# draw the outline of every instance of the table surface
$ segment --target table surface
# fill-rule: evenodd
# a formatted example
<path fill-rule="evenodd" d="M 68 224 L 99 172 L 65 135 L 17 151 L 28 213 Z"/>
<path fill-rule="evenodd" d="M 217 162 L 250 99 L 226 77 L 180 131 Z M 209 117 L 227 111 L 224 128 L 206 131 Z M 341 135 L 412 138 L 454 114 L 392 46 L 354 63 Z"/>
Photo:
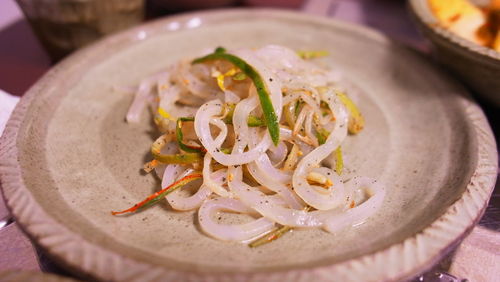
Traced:
<path fill-rule="evenodd" d="M 21 96 L 32 85 L 51 67 L 50 59 L 37 40 L 14 0 L 2 0 L 0 4 L 0 89 L 17 96 Z M 497 181 L 496 188 L 485 215 L 479 224 L 455 252 L 454 252 L 434 269 L 445 270 L 458 277 L 467 278 L 471 281 L 492 281 L 500 276 L 500 181 Z M 428 45 L 417 32 L 407 13 L 404 1 L 390 0 L 334 0 L 322 9 L 326 9 L 329 17 L 352 22 L 372 27 L 384 33 L 395 40 L 403 43 L 425 53 L 428 49 Z M 58 267 L 35 248 L 16 223 L 10 218 L 3 202 L 0 198 L 0 220 L 6 220 L 0 230 L 0 272 L 8 270 L 24 270 L 49 272 L 71 277 L 69 273 Z M 494 130 L 498 144 L 500 129 L 497 121 L 498 115 L 498 109 L 492 108 L 486 103 L 479 101 L 486 113 Z M 247 0 L 246 5 L 266 3 L 265 1 Z M 267 1 L 277 3 L 285 6 L 287 1 Z"/>

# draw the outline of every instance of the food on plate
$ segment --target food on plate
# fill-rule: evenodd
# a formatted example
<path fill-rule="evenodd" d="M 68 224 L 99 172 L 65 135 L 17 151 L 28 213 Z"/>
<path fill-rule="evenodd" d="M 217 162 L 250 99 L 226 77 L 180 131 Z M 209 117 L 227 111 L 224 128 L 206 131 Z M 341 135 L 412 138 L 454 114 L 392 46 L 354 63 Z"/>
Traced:
<path fill-rule="evenodd" d="M 500 0 L 493 0 L 487 7 L 479 7 L 467 0 L 428 0 L 429 5 L 431 10 L 437 19 L 440 25 L 461 37 L 482 46 L 489 47 L 499 51 L 500 35 L 498 20 L 498 15 L 500 12 Z"/>
<path fill-rule="evenodd" d="M 496 38 L 493 44 L 493 49 L 499 52 L 500 52 L 500 31 L 498 32 L 497 33 Z"/>
<path fill-rule="evenodd" d="M 495 34 L 496 34 L 495 38 L 493 42 L 493 47 L 496 51 L 500 52 L 500 0 L 495 0 L 491 3 L 490 8 L 491 12 L 489 17 L 490 19 L 490 29 L 494 35 Z"/>
<path fill-rule="evenodd" d="M 137 212 L 153 205 L 165 198 L 173 209 L 182 211 L 197 210 L 197 220 L 203 232 L 219 240 L 248 242 L 254 247 L 273 241 L 294 228 L 322 228 L 330 233 L 361 223 L 376 212 L 383 202 L 385 190 L 376 180 L 364 176 L 343 177 L 344 166 L 342 144 L 349 134 L 354 135 L 362 131 L 365 120 L 353 99 L 339 87 L 339 73 L 323 68 L 312 62 L 312 58 L 327 55 L 322 51 L 305 51 L 297 52 L 282 46 L 271 45 L 256 49 L 239 49 L 228 51 L 220 47 L 213 52 L 195 59 L 182 60 L 161 73 L 145 79 L 139 85 L 125 120 L 131 123 L 138 122 L 144 108 L 149 104 L 155 115 L 154 120 L 161 134 L 151 147 L 152 160 L 145 165 L 144 170 L 148 172 L 154 171 L 162 180 L 162 189 L 130 208 L 111 213 L 115 215 Z M 222 220 L 223 211 L 249 215 L 252 219 L 243 223 L 231 224 Z"/>

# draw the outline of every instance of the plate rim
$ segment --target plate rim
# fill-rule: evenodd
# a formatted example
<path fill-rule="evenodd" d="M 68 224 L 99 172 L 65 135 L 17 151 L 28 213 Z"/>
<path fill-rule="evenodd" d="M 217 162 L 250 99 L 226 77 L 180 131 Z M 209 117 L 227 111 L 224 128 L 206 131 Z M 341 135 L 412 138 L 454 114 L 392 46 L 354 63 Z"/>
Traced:
<path fill-rule="evenodd" d="M 150 31 L 153 36 L 168 31 L 160 28 L 170 22 L 179 21 L 183 22 L 194 17 L 229 17 L 242 14 L 306 22 L 327 27 L 332 26 L 353 30 L 371 38 L 382 44 L 391 44 L 401 48 L 400 44 L 393 42 L 384 35 L 369 28 L 326 18 L 319 18 L 297 12 L 268 9 L 224 9 L 181 14 L 158 19 L 105 38 L 73 54 L 52 68 L 26 92 L 12 114 L 0 139 L 0 180 L 5 201 L 8 207 L 25 233 L 39 246 L 55 259 L 76 273 L 105 280 L 132 280 L 137 279 L 152 280 L 165 279 L 233 281 L 234 280 L 311 280 L 327 280 L 334 275 L 341 280 L 365 280 L 366 269 L 370 270 L 370 280 L 399 280 L 409 278 L 428 269 L 457 245 L 473 228 L 484 212 L 496 181 L 498 165 L 496 143 L 491 129 L 484 114 L 479 106 L 469 99 L 462 99 L 463 108 L 473 127 L 477 141 L 477 163 L 471 179 L 461 197 L 447 208 L 445 212 L 432 223 L 418 233 L 400 242 L 378 251 L 330 265 L 286 270 L 239 273 L 186 272 L 159 266 L 136 260 L 93 244 L 50 217 L 38 203 L 23 182 L 22 173 L 18 158 L 19 153 L 16 146 L 18 133 L 31 102 L 66 69 L 112 43 L 124 41 L 133 44 L 134 36 L 142 31 Z M 458 86 L 457 91 L 469 96 L 463 87 Z"/>

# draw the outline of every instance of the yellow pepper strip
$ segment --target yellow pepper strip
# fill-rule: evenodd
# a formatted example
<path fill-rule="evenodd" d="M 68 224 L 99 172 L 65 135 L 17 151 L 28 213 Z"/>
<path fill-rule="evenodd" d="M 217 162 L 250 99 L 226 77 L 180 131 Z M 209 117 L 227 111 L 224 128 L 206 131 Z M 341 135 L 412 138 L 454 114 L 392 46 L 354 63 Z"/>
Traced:
<path fill-rule="evenodd" d="M 219 87 L 222 91 L 226 91 L 226 89 L 224 83 L 225 77 L 231 77 L 237 74 L 237 70 L 235 68 L 231 68 L 230 70 L 223 74 L 217 71 L 213 73 L 216 77 L 217 83 Z"/>
<path fill-rule="evenodd" d="M 284 106 L 283 109 L 283 114 L 285 118 L 285 120 L 290 128 L 294 128 L 295 124 L 295 119 L 296 117 L 295 112 L 295 108 L 297 104 L 298 103 L 293 102 L 290 102 L 290 103 Z"/>
<path fill-rule="evenodd" d="M 290 151 L 290 152 L 287 157 L 283 166 L 283 170 L 286 171 L 290 171 L 294 169 L 298 161 L 298 157 L 300 156 L 302 152 L 300 150 L 298 145 L 294 144 L 293 145 Z"/>
<path fill-rule="evenodd" d="M 329 55 L 329 52 L 324 50 L 316 51 L 309 51 L 299 50 L 298 52 L 297 50 L 297 55 L 303 59 L 310 59 L 327 56 Z"/>
<path fill-rule="evenodd" d="M 297 117 L 305 104 L 305 102 L 304 102 L 300 99 L 298 99 L 295 104 L 294 109 L 295 107 L 295 117 Z"/>
<path fill-rule="evenodd" d="M 216 76 L 217 83 L 219 87 L 222 91 L 226 91 L 225 85 L 224 84 L 224 80 L 225 78 L 224 74 L 220 74 Z"/>
<path fill-rule="evenodd" d="M 254 241 L 249 244 L 249 247 L 254 248 L 258 247 L 265 244 L 269 243 L 279 238 L 291 230 L 292 230 L 292 227 L 288 226 L 282 226 L 261 237 Z"/>
<path fill-rule="evenodd" d="M 292 230 L 293 228 L 289 226 L 282 226 L 275 229 L 269 233 L 257 239 L 249 244 L 249 247 L 254 248 L 264 245 L 278 239 L 288 232 Z M 312 208 L 308 206 L 304 209 L 304 211 L 308 211 Z"/>
<path fill-rule="evenodd" d="M 176 121 L 168 112 L 163 109 L 164 108 L 159 107 L 158 110 L 158 114 L 162 117 L 169 120 L 174 121 Z"/>
<path fill-rule="evenodd" d="M 167 141 L 166 139 L 166 135 L 162 135 L 155 141 L 151 147 L 151 152 L 155 160 L 161 163 L 172 164 L 192 164 L 196 162 L 200 162 L 202 159 L 201 154 L 197 153 L 176 154 L 172 155 L 161 154 L 161 149 L 165 146 Z"/>
<path fill-rule="evenodd" d="M 154 121 L 158 128 L 161 132 L 164 132 L 168 130 L 168 123 L 171 121 L 175 121 L 175 119 L 167 112 L 163 109 L 162 108 L 158 108 L 157 112 L 154 117 Z"/>
<path fill-rule="evenodd" d="M 338 146 L 338 147 L 335 152 L 336 156 L 336 163 L 335 170 L 339 176 L 340 175 L 341 175 L 343 168 L 343 160 L 341 146 Z"/>
<path fill-rule="evenodd" d="M 351 134 L 356 134 L 360 132 L 364 127 L 365 122 L 364 118 L 359 110 L 353 101 L 345 94 L 339 91 L 336 91 L 337 95 L 341 101 L 346 107 L 347 109 L 350 113 L 350 117 L 348 123 L 348 132 Z"/>

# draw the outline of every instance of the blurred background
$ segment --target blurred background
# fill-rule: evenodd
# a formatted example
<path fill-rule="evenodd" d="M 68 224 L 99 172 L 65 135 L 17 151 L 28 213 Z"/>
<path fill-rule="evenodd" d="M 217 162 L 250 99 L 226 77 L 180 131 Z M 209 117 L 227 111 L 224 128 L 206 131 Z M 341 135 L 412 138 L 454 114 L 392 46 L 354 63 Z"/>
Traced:
<path fill-rule="evenodd" d="M 0 0 L 0 89 L 15 96 L 21 97 L 50 67 L 72 52 L 105 36 L 150 20 L 175 14 L 205 9 L 266 7 L 278 9 L 288 9 L 350 22 L 370 27 L 378 30 L 396 41 L 430 57 L 431 44 L 418 32 L 414 21 L 408 12 L 408 2 L 400 0 L 194 0 Z M 495 230 L 497 238 L 494 244 L 499 244 L 498 235 L 500 231 L 500 205 L 499 186 L 497 181 L 496 191 L 480 227 L 473 232 L 460 247 L 419 281 L 461 281 L 441 274 L 446 271 L 456 277 L 467 278 L 471 281 L 488 281 L 474 278 L 483 277 L 492 269 L 491 277 L 500 277 L 499 255 L 485 238 L 491 235 L 488 230 Z M 23 270 L 54 273 L 70 277 L 71 275 L 52 263 L 43 253 L 34 247 L 9 215 L 2 201 L 0 201 L 0 243 L 0 272 L 4 271 Z M 480 104 L 486 112 L 498 140 L 499 129 L 498 116 L 498 108 L 478 97 Z M 0 117 L 8 103 L 16 103 L 4 97 L 0 101 Z M 484 267 L 484 260 L 496 262 L 490 270 Z"/>
<path fill-rule="evenodd" d="M 365 25 L 378 29 L 399 41 L 421 49 L 426 48 L 407 14 L 405 1 L 391 0 L 309 0 L 183 0 L 32 0 L 1 0 L 0 5 L 0 86 L 4 91 L 20 96 L 53 64 L 74 50 L 104 36 L 149 20 L 178 13 L 204 9 L 255 7 L 265 7 L 295 10 L 303 10 L 309 8 L 309 12 Z"/>

